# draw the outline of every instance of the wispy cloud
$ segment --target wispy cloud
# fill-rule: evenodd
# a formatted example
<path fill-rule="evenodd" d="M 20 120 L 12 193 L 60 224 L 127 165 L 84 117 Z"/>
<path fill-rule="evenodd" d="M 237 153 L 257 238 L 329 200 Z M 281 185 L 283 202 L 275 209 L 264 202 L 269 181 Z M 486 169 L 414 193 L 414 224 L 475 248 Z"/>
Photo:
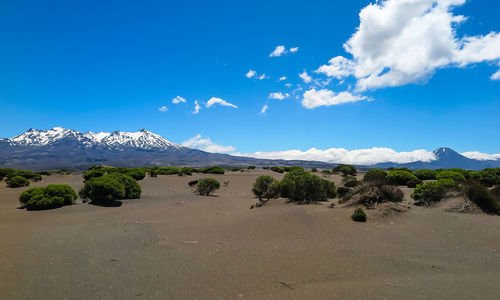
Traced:
<path fill-rule="evenodd" d="M 466 157 L 471 159 L 482 160 L 500 160 L 500 154 L 489 154 L 483 153 L 476 151 L 472 151 L 468 152 L 465 152 L 460 154 Z"/>
<path fill-rule="evenodd" d="M 201 106 L 199 104 L 198 100 L 195 100 L 195 107 L 193 113 L 194 114 L 198 114 L 201 108 Z"/>
<path fill-rule="evenodd" d="M 247 78 L 251 78 L 257 75 L 257 72 L 253 70 L 249 70 L 245 75 Z"/>
<path fill-rule="evenodd" d="M 310 83 L 312 81 L 312 77 L 306 72 L 308 71 L 304 71 L 304 72 L 299 74 L 299 77 L 306 83 Z"/>
<path fill-rule="evenodd" d="M 235 151 L 236 148 L 232 146 L 224 146 L 213 143 L 210 138 L 204 138 L 199 134 L 197 134 L 197 135 L 182 143 L 183 146 L 193 148 L 199 149 L 208 152 L 212 152 L 216 153 L 223 152 L 230 152 Z"/>
<path fill-rule="evenodd" d="M 263 106 L 260 112 L 261 114 L 265 114 L 268 109 L 269 108 L 267 104 Z"/>
<path fill-rule="evenodd" d="M 186 99 L 180 96 L 176 96 L 172 101 L 173 104 L 186 103 Z"/>
<path fill-rule="evenodd" d="M 287 79 L 287 77 L 285 76 L 283 76 L 279 78 L 279 81 L 283 81 Z"/>
<path fill-rule="evenodd" d="M 160 112 L 164 112 L 168 111 L 168 108 L 166 106 L 162 106 L 158 109 Z"/>
<path fill-rule="evenodd" d="M 290 47 L 290 52 L 293 53 L 294 53 L 298 52 L 299 48 L 300 47 L 292 47 L 291 49 Z"/>
<path fill-rule="evenodd" d="M 317 89 L 310 89 L 312 90 L 305 91 L 303 95 L 302 105 L 306 108 L 311 109 L 322 106 L 329 106 L 342 104 L 351 102 L 355 102 L 368 99 L 367 97 L 363 96 L 354 95 L 346 91 L 338 93 L 332 91 L 327 89 L 315 90 Z"/>
<path fill-rule="evenodd" d="M 265 152 L 245 153 L 233 153 L 233 155 L 244 156 L 265 159 L 305 160 L 326 162 L 333 163 L 341 163 L 361 165 L 371 165 L 379 163 L 391 162 L 396 163 L 406 163 L 418 161 L 428 162 L 436 159 L 434 154 L 426 150 L 416 150 L 409 152 L 398 152 L 389 148 L 378 148 L 374 147 L 369 149 L 349 150 L 342 148 L 331 148 L 324 150 L 312 148 L 305 151 L 297 150 L 292 150 Z"/>
<path fill-rule="evenodd" d="M 231 103 L 227 102 L 224 100 L 216 97 L 212 97 L 206 104 L 206 107 L 209 108 L 217 104 L 222 105 L 220 106 L 225 106 L 229 107 L 238 108 L 237 106 Z"/>
<path fill-rule="evenodd" d="M 284 45 L 280 45 L 276 47 L 273 52 L 270 53 L 269 57 L 277 57 L 281 56 L 286 53 L 286 49 Z"/>
<path fill-rule="evenodd" d="M 284 100 L 285 98 L 289 97 L 289 94 L 287 93 L 284 94 L 280 92 L 272 92 L 274 93 L 270 93 L 269 96 L 270 99 L 280 100 Z"/>

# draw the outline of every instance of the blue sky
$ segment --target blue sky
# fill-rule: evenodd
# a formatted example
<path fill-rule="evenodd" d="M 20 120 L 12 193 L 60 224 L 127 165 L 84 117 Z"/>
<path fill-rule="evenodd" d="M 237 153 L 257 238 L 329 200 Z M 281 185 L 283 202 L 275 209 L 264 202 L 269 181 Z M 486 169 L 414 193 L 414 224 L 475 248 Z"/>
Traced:
<path fill-rule="evenodd" d="M 500 6 L 496 1 L 462 0 L 388 0 L 369 6 L 370 1 L 331 1 L 153 1 L 42 1 L 1 1 L 0 10 L 0 137 L 12 137 L 30 128 L 45 129 L 57 126 L 83 131 L 132 131 L 145 128 L 177 143 L 188 141 L 199 134 L 217 145 L 230 146 L 239 153 L 338 148 L 351 150 L 385 147 L 402 152 L 446 146 L 462 152 L 500 153 L 500 82 L 496 75 L 500 67 L 500 20 L 497 16 Z M 207 102 L 214 96 L 238 107 L 217 105 L 207 108 Z M 287 50 L 279 56 L 269 56 L 281 44 Z M 313 80 L 307 84 L 299 75 L 305 71 Z M 270 99 L 270 93 L 282 93 L 284 100 Z M 329 64 L 329 60 L 339 56 L 342 66 Z M 178 95 L 187 101 L 176 104 L 171 102 Z M 200 104 L 201 110 L 194 115 L 195 99 Z M 244 76 L 252 69 L 258 74 L 250 78 Z M 343 47 L 350 41 L 351 53 Z M 261 114 L 264 104 L 269 108 Z M 366 18 L 360 20 L 361 10 Z"/>

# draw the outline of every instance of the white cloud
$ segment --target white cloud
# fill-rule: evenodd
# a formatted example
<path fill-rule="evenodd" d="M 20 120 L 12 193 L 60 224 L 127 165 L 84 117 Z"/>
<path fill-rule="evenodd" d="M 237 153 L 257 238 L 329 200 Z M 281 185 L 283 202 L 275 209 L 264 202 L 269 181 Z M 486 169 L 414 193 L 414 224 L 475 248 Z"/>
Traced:
<path fill-rule="evenodd" d="M 218 104 L 222 106 L 227 106 L 229 107 L 238 108 L 237 106 L 222 99 L 214 97 L 213 97 L 206 103 L 206 107 L 208 108 L 211 107 L 216 104 Z"/>
<path fill-rule="evenodd" d="M 280 45 L 275 48 L 275 50 L 271 53 L 270 53 L 269 57 L 277 57 L 281 56 L 287 52 L 287 51 L 284 45 Z"/>
<path fill-rule="evenodd" d="M 284 99 L 289 97 L 290 95 L 287 93 L 284 94 L 280 92 L 272 92 L 274 93 L 270 93 L 269 96 L 270 99 L 280 100 L 284 100 Z"/>
<path fill-rule="evenodd" d="M 261 114 L 265 114 L 268 109 L 269 108 L 267 104 L 263 106 L 260 112 Z"/>
<path fill-rule="evenodd" d="M 172 101 L 172 103 L 177 104 L 183 102 L 181 103 L 186 103 L 186 99 L 180 96 L 176 96 Z"/>
<path fill-rule="evenodd" d="M 198 100 L 195 100 L 195 108 L 193 112 L 193 114 L 198 114 L 201 108 L 201 106 L 199 104 Z"/>
<path fill-rule="evenodd" d="M 257 79 L 262 80 L 268 78 L 266 75 L 267 74 L 263 74 L 259 76 L 258 75 Z"/>
<path fill-rule="evenodd" d="M 168 111 L 168 108 L 166 106 L 162 106 L 158 109 L 160 112 L 164 112 Z"/>
<path fill-rule="evenodd" d="M 285 86 L 289 88 L 293 85 L 290 83 L 286 83 Z"/>
<path fill-rule="evenodd" d="M 285 76 L 283 76 L 279 78 L 279 81 L 283 81 L 287 79 L 287 77 Z"/>
<path fill-rule="evenodd" d="M 309 76 L 309 75 L 305 70 L 304 72 L 299 74 L 299 77 L 306 83 L 310 83 L 312 80 L 311 76 Z"/>
<path fill-rule="evenodd" d="M 493 74 L 490 78 L 492 80 L 500 80 L 500 70 L 497 71 L 497 72 Z"/>
<path fill-rule="evenodd" d="M 293 53 L 294 53 L 298 52 L 299 48 L 300 47 L 292 47 L 294 48 L 290 48 L 290 52 Z"/>
<path fill-rule="evenodd" d="M 482 160 L 500 160 L 500 154 L 489 154 L 483 153 L 476 151 L 472 151 L 468 152 L 465 152 L 460 154 L 466 157 L 471 159 Z"/>
<path fill-rule="evenodd" d="M 204 138 L 199 134 L 197 134 L 197 135 L 188 140 L 183 142 L 182 145 L 186 147 L 194 148 L 202 150 L 208 152 L 230 152 L 235 151 L 236 148 L 232 146 L 224 146 L 213 143 L 210 138 Z"/>
<path fill-rule="evenodd" d="M 429 79 L 437 69 L 447 67 L 464 67 L 470 64 L 488 61 L 498 61 L 500 57 L 500 33 L 492 32 L 486 35 L 459 37 L 455 28 L 468 19 L 464 16 L 454 15 L 452 11 L 455 7 L 464 5 L 467 0 L 386 0 L 373 3 L 362 9 L 359 15 L 360 23 L 352 37 L 344 45 L 345 50 L 352 55 L 352 59 L 341 57 L 335 57 L 330 60 L 328 65 L 321 66 L 317 71 L 339 79 L 352 75 L 357 79 L 356 87 L 358 91 L 403 85 L 422 82 Z M 500 79 L 500 71 L 493 75 L 490 79 Z"/>
<path fill-rule="evenodd" d="M 326 89 L 317 90 L 312 88 L 311 90 L 305 91 L 303 95 L 302 105 L 308 109 L 312 109 L 321 106 L 329 106 L 342 104 L 351 102 L 355 102 L 368 99 L 363 96 L 354 95 L 348 92 L 344 92 L 336 93 L 330 90 Z"/>
<path fill-rule="evenodd" d="M 436 159 L 433 153 L 425 150 L 416 150 L 409 152 L 398 152 L 389 148 L 378 148 L 374 147 L 369 149 L 349 150 L 342 148 L 331 148 L 323 150 L 312 148 L 305 151 L 297 150 L 291 150 L 267 152 L 259 152 L 243 154 L 241 153 L 233 153 L 233 155 L 244 156 L 266 159 L 304 160 L 319 161 L 333 163 L 341 163 L 363 165 L 370 165 L 387 162 L 400 163 L 406 163 L 418 161 L 428 162 Z"/>
<path fill-rule="evenodd" d="M 253 70 L 249 70 L 245 75 L 247 78 L 251 78 L 257 75 L 257 72 Z"/>

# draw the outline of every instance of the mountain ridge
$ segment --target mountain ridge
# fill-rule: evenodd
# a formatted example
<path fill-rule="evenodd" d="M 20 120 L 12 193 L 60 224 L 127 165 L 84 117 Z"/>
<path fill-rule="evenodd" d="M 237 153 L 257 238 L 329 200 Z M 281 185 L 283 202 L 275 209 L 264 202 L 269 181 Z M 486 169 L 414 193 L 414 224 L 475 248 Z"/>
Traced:
<path fill-rule="evenodd" d="M 159 135 L 143 129 L 133 132 L 114 131 L 110 132 L 81 132 L 61 127 L 55 127 L 47 130 L 30 129 L 14 137 L 0 139 L 0 166 L 33 170 L 65 168 L 77 170 L 83 170 L 94 164 L 105 164 L 128 167 L 149 166 L 163 166 L 167 165 L 200 167 L 211 165 L 235 166 L 254 165 L 266 166 L 279 165 L 287 166 L 296 165 L 307 167 L 330 168 L 339 163 L 333 162 L 308 161 L 302 160 L 261 159 L 217 153 L 211 153 L 183 146 L 172 142 Z M 458 153 L 452 149 L 443 147 L 437 149 L 433 152 L 435 159 L 427 162 L 419 161 L 401 164 L 390 162 L 368 166 L 356 165 L 362 169 L 374 168 L 405 167 L 416 169 L 462 168 L 476 170 L 492 167 L 500 167 L 500 161 L 470 159 Z"/>

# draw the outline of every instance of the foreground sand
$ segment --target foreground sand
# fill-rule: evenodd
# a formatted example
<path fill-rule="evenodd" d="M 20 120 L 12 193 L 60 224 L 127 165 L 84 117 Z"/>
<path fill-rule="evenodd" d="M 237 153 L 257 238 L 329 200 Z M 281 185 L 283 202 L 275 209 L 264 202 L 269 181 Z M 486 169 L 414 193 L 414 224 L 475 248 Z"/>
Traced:
<path fill-rule="evenodd" d="M 384 218 L 378 211 L 369 210 L 367 223 L 353 223 L 350 218 L 352 208 L 328 208 L 327 204 L 303 206 L 284 204 L 283 198 L 273 201 L 265 207 L 249 210 L 250 205 L 256 203 L 249 191 L 257 176 L 266 172 L 278 178 L 282 175 L 261 170 L 248 172 L 209 176 L 230 183 L 210 198 L 194 195 L 187 182 L 199 177 L 162 176 L 141 181 L 143 192 L 142 200 L 126 200 L 120 208 L 109 208 L 83 204 L 47 211 L 27 211 L 16 209 L 18 196 L 23 189 L 8 189 L 0 182 L 0 299 L 237 299 L 241 298 L 264 299 L 440 299 L 498 299 L 500 292 L 500 217 L 477 214 L 454 213 L 445 211 L 446 203 L 432 208 L 413 207 L 407 212 Z M 43 182 L 32 184 L 38 186 L 54 183 L 67 183 L 77 190 L 83 185 L 81 175 L 43 177 Z"/>

